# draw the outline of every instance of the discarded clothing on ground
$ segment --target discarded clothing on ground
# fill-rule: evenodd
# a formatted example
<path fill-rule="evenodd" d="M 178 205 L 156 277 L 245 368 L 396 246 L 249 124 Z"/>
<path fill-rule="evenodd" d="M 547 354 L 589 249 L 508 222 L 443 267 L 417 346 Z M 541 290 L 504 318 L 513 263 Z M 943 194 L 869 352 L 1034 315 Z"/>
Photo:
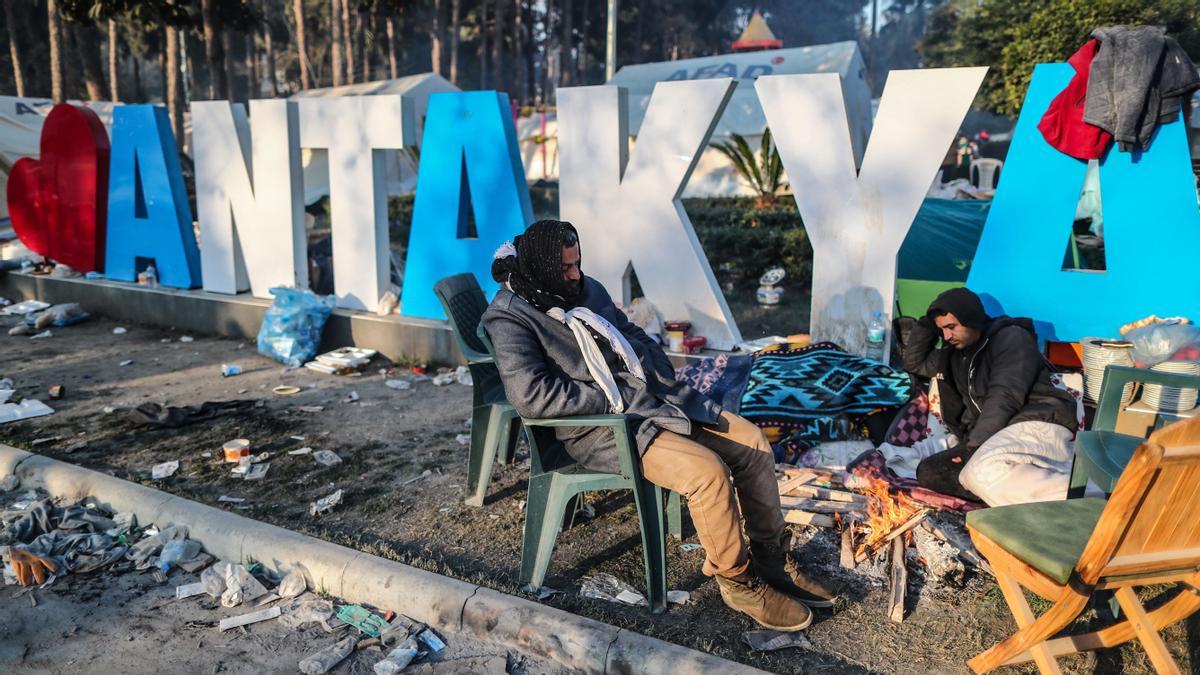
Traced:
<path fill-rule="evenodd" d="M 172 428 L 177 428 L 211 420 L 222 416 L 244 412 L 254 408 L 258 402 L 252 400 L 206 402 L 198 406 L 165 407 L 157 403 L 150 402 L 142 404 L 129 412 L 129 418 L 136 424 Z"/>
<path fill-rule="evenodd" d="M 27 513 L 9 524 L 0 535 L 0 542 L 10 543 L 12 547 L 53 562 L 57 576 L 67 572 L 83 573 L 111 565 L 123 559 L 129 548 L 110 533 L 118 528 L 118 524 L 104 511 L 87 499 L 65 507 L 57 507 L 49 500 L 43 500 L 29 507 Z"/>

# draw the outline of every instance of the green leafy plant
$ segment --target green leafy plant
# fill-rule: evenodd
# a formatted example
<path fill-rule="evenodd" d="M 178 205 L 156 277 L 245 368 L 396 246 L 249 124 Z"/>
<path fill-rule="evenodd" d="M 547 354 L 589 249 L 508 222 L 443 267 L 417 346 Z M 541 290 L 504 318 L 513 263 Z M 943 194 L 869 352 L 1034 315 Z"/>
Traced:
<path fill-rule="evenodd" d="M 713 143 L 713 147 L 729 159 L 741 178 L 754 190 L 760 194 L 755 203 L 760 206 L 774 204 L 778 192 L 783 185 L 783 165 L 777 149 L 773 143 L 769 128 L 762 133 L 759 151 L 754 151 L 742 135 L 731 132 L 729 141 Z"/>

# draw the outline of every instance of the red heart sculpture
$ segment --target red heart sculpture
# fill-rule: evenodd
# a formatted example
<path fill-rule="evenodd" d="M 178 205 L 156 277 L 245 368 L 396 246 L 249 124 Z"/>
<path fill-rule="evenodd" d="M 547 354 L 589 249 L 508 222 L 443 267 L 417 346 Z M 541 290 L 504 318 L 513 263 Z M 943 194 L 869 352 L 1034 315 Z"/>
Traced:
<path fill-rule="evenodd" d="M 33 252 L 65 264 L 81 272 L 100 271 L 103 267 L 110 145 L 104 126 L 94 111 L 85 107 L 58 103 L 46 118 L 40 135 L 40 159 L 23 158 L 15 162 L 9 175 L 7 190 L 8 206 L 14 230 L 23 244 Z"/>

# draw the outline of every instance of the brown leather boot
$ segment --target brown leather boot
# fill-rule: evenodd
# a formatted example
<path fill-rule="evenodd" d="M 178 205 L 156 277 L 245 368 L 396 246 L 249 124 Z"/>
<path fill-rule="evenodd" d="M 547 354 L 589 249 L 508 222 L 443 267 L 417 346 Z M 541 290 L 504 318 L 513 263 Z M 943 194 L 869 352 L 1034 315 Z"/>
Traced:
<path fill-rule="evenodd" d="M 810 607 L 824 608 L 833 606 L 837 596 L 821 584 L 805 576 L 790 554 L 791 546 L 791 535 L 786 533 L 779 545 L 774 545 L 751 542 L 750 546 L 751 570 L 774 588 L 800 600 Z"/>
<path fill-rule="evenodd" d="M 730 578 L 718 576 L 716 578 L 722 598 L 729 607 L 749 616 L 762 626 L 769 629 L 781 631 L 798 631 L 810 626 L 812 619 L 812 613 L 805 605 L 793 598 L 776 590 L 749 571 L 738 576 Z"/>

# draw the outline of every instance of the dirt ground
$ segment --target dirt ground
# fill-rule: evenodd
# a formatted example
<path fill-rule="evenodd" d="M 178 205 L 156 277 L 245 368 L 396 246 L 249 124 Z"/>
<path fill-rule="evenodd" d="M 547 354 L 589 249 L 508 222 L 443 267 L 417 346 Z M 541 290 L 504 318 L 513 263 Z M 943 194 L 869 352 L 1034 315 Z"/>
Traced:
<path fill-rule="evenodd" d="M 115 335 L 110 320 L 92 320 L 38 340 L 0 336 L 0 377 L 12 377 L 21 395 L 43 399 L 58 411 L 47 417 L 0 426 L 0 441 L 149 485 L 205 503 L 504 592 L 519 594 L 518 572 L 528 460 L 519 451 L 517 463 L 497 468 L 485 507 L 465 507 L 466 450 L 454 437 L 467 432 L 471 388 L 456 384 L 438 387 L 424 381 L 403 392 L 387 388 L 377 370 L 390 364 L 377 358 L 361 377 L 335 377 L 303 369 L 289 370 L 255 353 L 254 343 L 197 336 L 189 343 L 172 331 L 129 325 L 127 334 Z M 994 582 L 977 576 L 958 588 L 924 580 L 919 569 L 910 570 L 907 620 L 897 624 L 886 619 L 887 589 L 878 565 L 849 572 L 839 569 L 837 543 L 828 531 L 800 529 L 800 554 L 810 570 L 843 586 L 844 599 L 835 610 L 820 610 L 808 634 L 813 648 L 762 654 L 750 651 L 739 638 L 753 623 L 724 608 L 715 585 L 701 574 L 702 550 L 684 551 L 674 539 L 669 543 L 668 587 L 691 592 L 690 603 L 655 618 L 642 609 L 578 596 L 581 577 L 606 571 L 640 589 L 643 585 L 641 552 L 633 505 L 627 494 L 593 495 L 596 516 L 560 534 L 545 585 L 562 592 L 543 601 L 551 606 L 776 672 L 859 672 L 938 673 L 966 672 L 965 661 L 1016 629 Z M 177 406 L 238 399 L 262 401 L 242 413 L 174 430 L 135 426 L 124 410 L 148 401 Z M 255 453 L 271 453 L 269 473 L 261 482 L 232 478 L 220 455 L 221 444 L 238 436 L 250 439 Z M 1152 672 L 1141 648 L 1128 646 L 1096 656 L 1062 661 L 1070 672 Z M 1167 642 L 1181 664 L 1200 664 L 1200 620 L 1165 631 Z M 346 501 L 325 517 L 309 517 L 309 503 L 341 487 Z M 285 454 L 301 447 L 338 452 L 344 463 L 323 469 L 310 456 Z M 149 480 L 152 465 L 180 459 L 180 471 L 164 481 Z M 241 364 L 245 374 L 223 379 L 220 364 Z M 64 400 L 46 401 L 47 386 L 65 385 Z M 297 396 L 277 396 L 271 388 L 283 384 L 301 387 Z M 241 505 L 218 502 L 221 495 L 246 499 Z M 685 527 L 685 542 L 697 542 L 693 531 Z M 304 412 L 300 406 L 324 406 L 320 412 Z M 17 320 L 0 318 L 5 329 Z M 429 469 L 430 476 L 408 483 Z"/>

